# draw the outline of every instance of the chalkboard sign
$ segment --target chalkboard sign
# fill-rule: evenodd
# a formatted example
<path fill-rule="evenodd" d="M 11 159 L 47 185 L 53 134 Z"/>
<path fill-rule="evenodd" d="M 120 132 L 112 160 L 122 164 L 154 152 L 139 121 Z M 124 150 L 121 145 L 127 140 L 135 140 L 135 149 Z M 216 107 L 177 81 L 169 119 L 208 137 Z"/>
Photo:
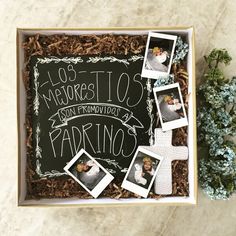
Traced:
<path fill-rule="evenodd" d="M 31 86 L 33 95 L 33 130 L 34 166 L 39 178 L 66 175 L 63 168 L 82 147 L 110 172 L 115 176 L 123 176 L 127 170 L 138 145 L 151 145 L 154 137 L 153 130 L 156 118 L 155 106 L 153 103 L 153 96 L 152 89 L 154 81 L 140 76 L 143 60 L 143 55 L 130 55 L 102 56 L 56 57 L 44 57 L 32 56 L 30 64 L 30 73 L 32 84 Z"/>

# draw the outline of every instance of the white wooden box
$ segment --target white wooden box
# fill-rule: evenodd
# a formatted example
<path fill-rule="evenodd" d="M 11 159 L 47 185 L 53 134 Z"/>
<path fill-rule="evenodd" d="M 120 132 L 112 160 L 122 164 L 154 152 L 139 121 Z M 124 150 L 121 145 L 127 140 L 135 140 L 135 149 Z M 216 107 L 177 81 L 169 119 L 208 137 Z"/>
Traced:
<path fill-rule="evenodd" d="M 17 114 L 18 136 L 18 206 L 79 206 L 77 207 L 113 206 L 151 204 L 169 204 L 176 205 L 183 204 L 187 205 L 196 204 L 197 200 L 197 161 L 196 128 L 196 103 L 195 58 L 194 35 L 194 31 L 193 27 L 180 27 L 162 28 L 159 27 L 155 28 L 106 28 L 102 29 L 90 28 L 56 29 L 17 29 Z M 187 61 L 187 68 L 189 75 L 189 95 L 190 93 L 188 116 L 189 120 L 188 133 L 188 142 L 189 154 L 188 165 L 189 197 L 163 197 L 157 200 L 155 199 L 140 199 L 136 198 L 122 199 L 117 200 L 108 198 L 88 199 L 69 198 L 63 199 L 52 199 L 30 200 L 26 200 L 26 181 L 25 177 L 26 165 L 26 144 L 25 146 L 26 135 L 24 123 L 25 123 L 26 103 L 26 94 L 22 77 L 22 73 L 24 66 L 24 52 L 21 46 L 25 35 L 33 35 L 37 33 L 48 35 L 55 34 L 67 34 L 71 35 L 88 34 L 102 34 L 106 33 L 121 34 L 148 34 L 149 30 L 158 32 L 175 33 L 188 36 L 189 50 Z"/>

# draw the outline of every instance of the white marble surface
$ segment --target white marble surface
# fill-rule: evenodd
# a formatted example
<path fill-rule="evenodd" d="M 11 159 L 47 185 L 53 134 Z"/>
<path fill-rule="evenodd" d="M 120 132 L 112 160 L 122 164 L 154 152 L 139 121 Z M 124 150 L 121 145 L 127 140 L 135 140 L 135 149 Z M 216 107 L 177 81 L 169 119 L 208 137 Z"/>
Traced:
<path fill-rule="evenodd" d="M 0 124 L 0 145 L 1 149 L 0 160 L 0 192 L 0 235 L 7 235 L 12 236 L 17 235 L 90 235 L 129 235 L 133 236 L 144 235 L 162 235 L 166 236 L 183 235 L 231 236 L 236 235 L 236 196 L 228 201 L 210 201 L 199 189 L 199 204 L 195 207 L 152 207 L 100 208 L 93 209 L 59 208 L 16 208 L 16 169 L 17 157 L 16 134 L 16 82 L 15 49 L 16 27 L 96 27 L 129 26 L 174 26 L 193 25 L 196 30 L 196 47 L 197 73 L 198 79 L 204 70 L 202 56 L 215 47 L 224 47 L 228 49 L 234 59 L 231 64 L 226 70 L 227 76 L 236 75 L 236 47 L 235 43 L 236 29 L 236 1 L 216 0 L 201 1 L 185 0 L 174 1 L 134 0 L 125 1 L 109 0 L 83 0 L 79 1 L 69 0 L 36 1 L 32 0 L 0 0 L 0 46 L 1 50 L 0 57 Z"/>

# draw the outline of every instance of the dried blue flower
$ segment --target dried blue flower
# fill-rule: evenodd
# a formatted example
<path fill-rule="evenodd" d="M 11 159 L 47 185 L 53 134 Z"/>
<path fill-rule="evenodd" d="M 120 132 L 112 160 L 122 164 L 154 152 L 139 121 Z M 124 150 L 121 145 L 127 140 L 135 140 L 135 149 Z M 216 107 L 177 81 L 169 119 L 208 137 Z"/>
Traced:
<path fill-rule="evenodd" d="M 184 43 L 181 37 L 178 37 L 176 43 L 174 56 L 173 57 L 172 64 L 176 63 L 177 64 L 184 60 L 184 59 L 187 54 L 189 50 L 189 45 L 186 43 Z"/>
<path fill-rule="evenodd" d="M 168 85 L 174 83 L 174 75 L 172 74 L 165 76 L 160 76 L 156 81 L 154 84 L 154 87 L 160 87 L 166 85 Z"/>
<path fill-rule="evenodd" d="M 204 77 L 204 83 L 201 84 L 198 92 L 200 104 L 200 108 L 198 111 L 197 121 L 198 125 L 198 138 L 199 146 L 206 149 L 209 154 L 202 155 L 199 164 L 199 176 L 200 184 L 206 194 L 212 199 L 228 199 L 231 194 L 236 190 L 236 144 L 228 140 L 230 136 L 234 137 L 236 133 L 236 106 L 235 102 L 236 90 L 236 77 L 234 77 L 229 81 L 225 79 L 223 73 L 219 68 L 219 63 L 229 64 L 231 59 L 226 50 L 220 50 L 214 49 L 205 59 L 208 65 L 208 70 Z"/>

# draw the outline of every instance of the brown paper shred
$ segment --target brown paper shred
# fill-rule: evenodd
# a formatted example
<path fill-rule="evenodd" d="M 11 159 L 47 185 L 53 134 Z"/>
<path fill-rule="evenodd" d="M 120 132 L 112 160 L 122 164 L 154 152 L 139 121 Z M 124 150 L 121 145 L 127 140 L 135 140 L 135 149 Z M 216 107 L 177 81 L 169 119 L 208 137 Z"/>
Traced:
<path fill-rule="evenodd" d="M 173 186 L 173 190 L 172 195 L 175 196 L 188 196 L 189 194 L 188 174 L 188 162 L 186 161 L 178 161 L 178 160 L 172 162 L 172 174 Z"/>
<path fill-rule="evenodd" d="M 114 35 L 110 34 L 98 35 L 49 35 L 51 36 L 37 34 L 25 37 L 24 42 L 22 46 L 25 53 L 25 68 L 23 72 L 23 79 L 27 95 L 27 106 L 25 127 L 26 127 L 27 164 L 26 171 L 27 193 L 27 199 L 54 198 L 66 198 L 75 197 L 83 199 L 90 199 L 93 197 L 88 193 L 75 181 L 69 177 L 45 178 L 39 179 L 33 168 L 31 161 L 33 156 L 32 139 L 32 126 L 33 102 L 30 87 L 31 80 L 29 74 L 29 63 L 31 56 L 35 55 L 48 56 L 55 56 L 66 55 L 75 56 L 93 54 L 97 55 L 106 54 L 115 55 L 133 53 L 135 54 L 144 53 L 146 44 L 147 36 L 137 35 Z M 173 192 L 170 196 L 187 196 L 189 192 L 188 183 L 188 161 L 174 161 L 172 164 Z M 122 180 L 115 180 L 102 192 L 101 197 L 107 197 L 116 199 L 125 198 L 139 198 L 141 197 L 126 190 L 121 187 Z M 188 76 L 186 70 L 186 65 L 172 65 L 172 71 L 174 74 L 176 82 L 180 83 L 181 90 L 186 108 L 187 110 L 188 97 L 187 99 L 188 89 Z M 173 130 L 173 137 L 172 144 L 177 146 L 180 145 L 187 145 L 187 127 Z M 167 196 L 155 194 L 152 189 L 149 194 L 149 198 L 157 199 Z"/>

